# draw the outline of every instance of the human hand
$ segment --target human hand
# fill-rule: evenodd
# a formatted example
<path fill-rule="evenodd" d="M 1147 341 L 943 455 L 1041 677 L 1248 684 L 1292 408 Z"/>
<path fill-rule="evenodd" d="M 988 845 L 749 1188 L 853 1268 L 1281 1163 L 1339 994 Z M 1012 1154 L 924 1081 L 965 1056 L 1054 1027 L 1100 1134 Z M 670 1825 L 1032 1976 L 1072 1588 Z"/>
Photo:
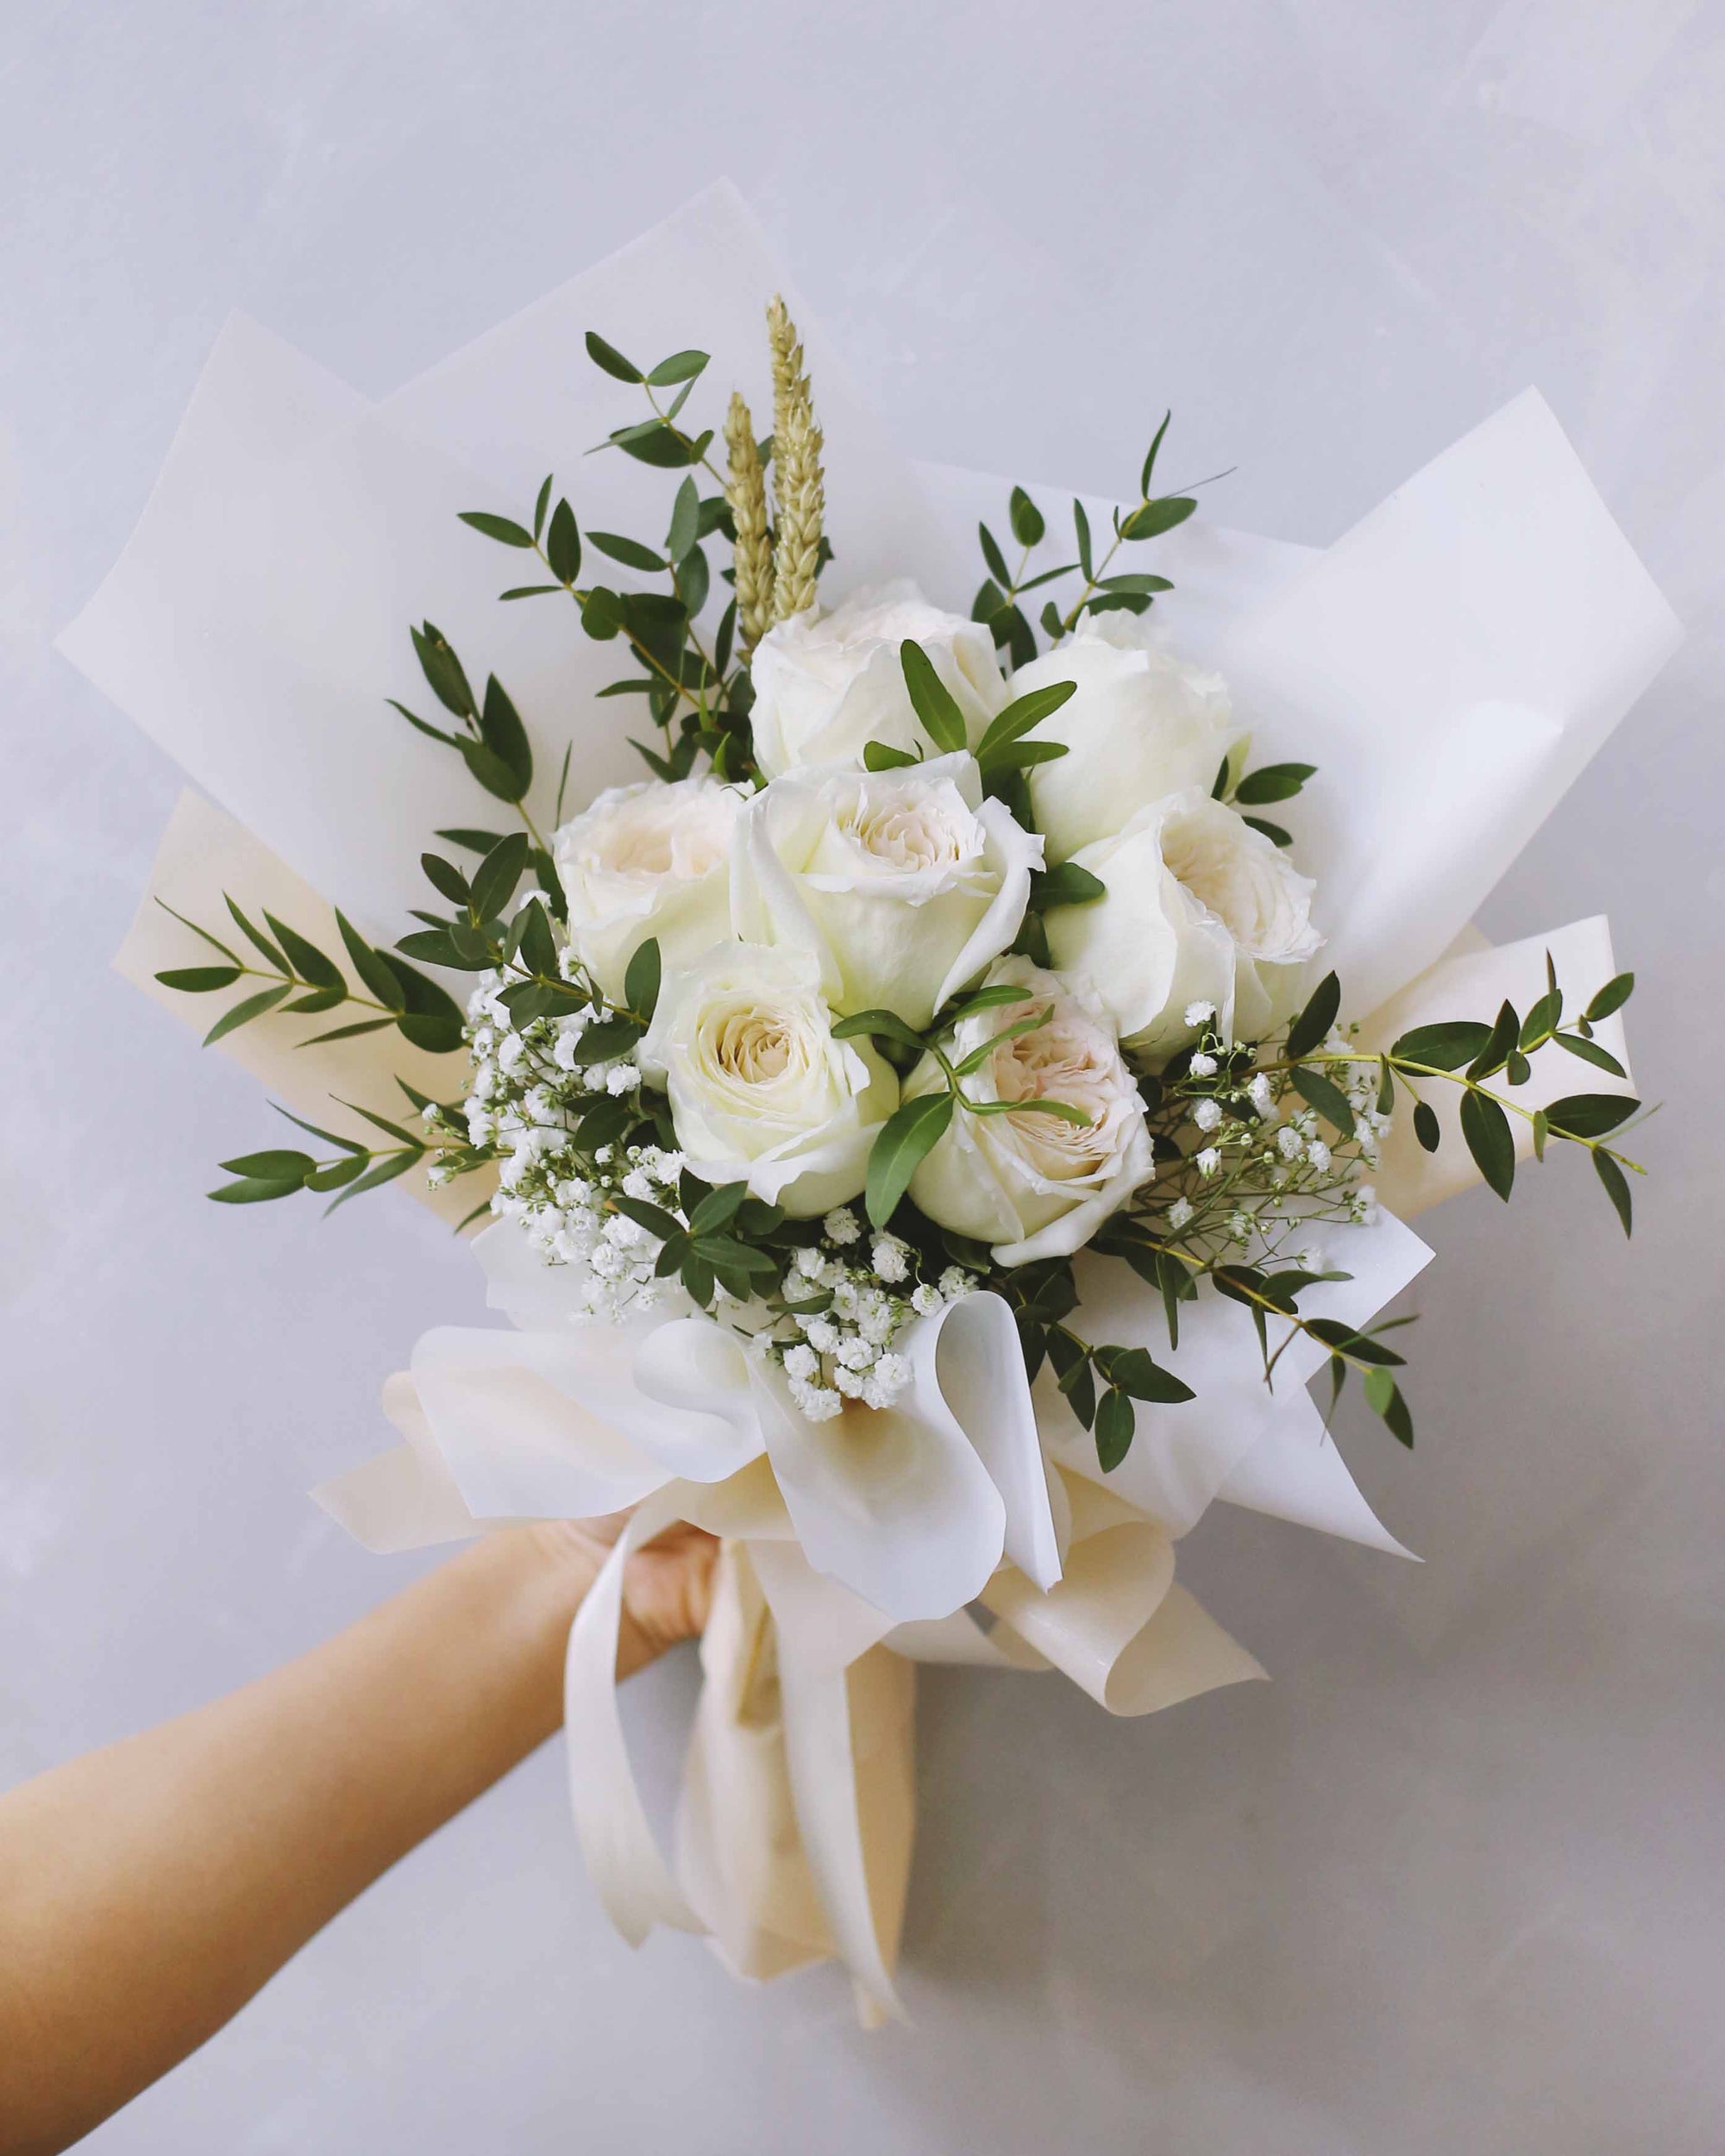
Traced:
<path fill-rule="evenodd" d="M 708 1615 L 718 1544 L 713 1535 L 681 1522 L 634 1554 L 626 1563 L 618 1658 L 618 1677 L 626 1677 L 684 1639 L 699 1637 Z M 630 1514 L 623 1512 L 594 1520 L 542 1521 L 521 1531 L 573 1591 L 571 1614 L 587 1591 L 627 1522 Z"/>

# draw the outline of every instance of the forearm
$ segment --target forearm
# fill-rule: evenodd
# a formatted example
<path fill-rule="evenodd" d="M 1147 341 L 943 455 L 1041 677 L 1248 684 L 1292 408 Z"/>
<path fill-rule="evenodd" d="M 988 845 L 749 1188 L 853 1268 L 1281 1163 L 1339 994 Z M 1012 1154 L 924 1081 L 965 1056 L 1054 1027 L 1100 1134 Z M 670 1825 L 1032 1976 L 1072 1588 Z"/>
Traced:
<path fill-rule="evenodd" d="M 530 1752 L 561 1720 L 561 1648 L 599 1557 L 575 1541 L 513 1533 L 489 1537 L 321 1647 L 222 1701 L 57 1770 L 0 1800 L 0 2150 L 60 2148 L 205 2040 L 297 1949 L 368 1883 Z"/>

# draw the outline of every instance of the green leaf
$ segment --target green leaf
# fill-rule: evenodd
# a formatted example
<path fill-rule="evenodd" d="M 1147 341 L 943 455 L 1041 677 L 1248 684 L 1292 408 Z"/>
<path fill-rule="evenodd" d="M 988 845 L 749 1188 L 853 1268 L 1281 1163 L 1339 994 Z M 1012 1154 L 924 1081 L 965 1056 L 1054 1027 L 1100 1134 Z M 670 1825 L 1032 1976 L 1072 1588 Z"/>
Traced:
<path fill-rule="evenodd" d="M 1150 573 L 1129 572 L 1101 579 L 1098 588 L 1104 592 L 1132 594 L 1153 597 L 1175 588 L 1170 580 Z M 1106 611 L 1094 605 L 1093 611 Z"/>
<path fill-rule="evenodd" d="M 619 431 L 612 437 L 612 444 L 639 461 L 661 469 L 681 468 L 697 462 L 702 449 L 697 444 L 686 442 L 678 431 L 662 421 L 655 421 Z"/>
<path fill-rule="evenodd" d="M 593 330 L 586 332 L 586 348 L 592 360 L 604 371 L 616 379 L 630 384 L 641 384 L 645 379 L 642 372 L 614 347 Z"/>
<path fill-rule="evenodd" d="M 1578 1036 L 1559 1032 L 1551 1036 L 1556 1044 L 1574 1056 L 1619 1078 L 1627 1078 L 1628 1074 L 1623 1065 L 1612 1055 L 1597 1043 Z"/>
<path fill-rule="evenodd" d="M 870 1152 L 864 1198 L 869 1219 L 876 1230 L 886 1230 L 919 1165 L 950 1125 L 955 1105 L 950 1092 L 925 1094 L 902 1104 L 888 1120 Z"/>
<path fill-rule="evenodd" d="M 1292 1086 L 1309 1105 L 1329 1121 L 1345 1141 L 1355 1134 L 1355 1118 L 1345 1094 L 1329 1079 L 1317 1071 L 1303 1067 L 1296 1067 L 1289 1074 Z"/>
<path fill-rule="evenodd" d="M 308 1174 L 304 1187 L 310 1191 L 323 1194 L 350 1183 L 366 1171 L 370 1155 L 362 1148 L 342 1159 Z"/>
<path fill-rule="evenodd" d="M 1156 1363 L 1145 1349 L 1138 1347 L 1124 1349 L 1112 1348 L 1096 1351 L 1096 1361 L 1110 1383 L 1136 1398 L 1154 1404 L 1168 1405 L 1182 1404 L 1195 1398 L 1195 1391 L 1172 1372 Z"/>
<path fill-rule="evenodd" d="M 588 1026 L 568 1051 L 577 1064 L 581 1066 L 611 1061 L 628 1051 L 640 1039 L 643 1029 L 633 1018 L 619 1014 Z"/>
<path fill-rule="evenodd" d="M 422 869 L 438 893 L 450 902 L 465 909 L 468 904 L 469 888 L 467 879 L 453 864 L 430 852 L 424 852 L 420 856 Z"/>
<path fill-rule="evenodd" d="M 386 1017 L 345 1025 L 310 1037 L 296 1044 L 301 1049 L 354 1037 L 387 1028 L 397 1022 L 393 1018 Z"/>
<path fill-rule="evenodd" d="M 436 626 L 430 622 L 410 631 L 413 645 L 427 681 L 445 707 L 461 718 L 470 718 L 477 714 L 472 691 L 458 658 Z"/>
<path fill-rule="evenodd" d="M 582 555 L 581 542 L 576 518 L 567 499 L 560 498 L 552 514 L 546 538 L 545 553 L 552 573 L 565 587 L 573 586 L 579 573 Z"/>
<path fill-rule="evenodd" d="M 992 720 L 983 734 L 976 752 L 979 762 L 986 766 L 995 753 L 1035 727 L 1066 703 L 1076 691 L 1076 680 L 1055 683 L 1013 699 Z"/>
<path fill-rule="evenodd" d="M 380 1187 L 405 1173 L 423 1159 L 425 1149 L 416 1145 L 413 1150 L 386 1154 L 374 1159 L 373 1165 L 337 1195 L 325 1209 L 325 1218 L 350 1198 Z"/>
<path fill-rule="evenodd" d="M 1358 1332 L 1337 1319 L 1312 1319 L 1305 1321 L 1305 1331 L 1339 1353 L 1365 1363 L 1402 1367 L 1405 1358 L 1371 1336 Z"/>
<path fill-rule="evenodd" d="M 592 588 L 581 604 L 582 627 L 586 634 L 595 640 L 606 641 L 616 637 L 623 627 L 623 608 L 621 596 L 609 587 L 599 586 Z"/>
<path fill-rule="evenodd" d="M 1044 1098 L 1000 1100 L 984 1101 L 966 1101 L 964 1105 L 969 1112 L 981 1116 L 991 1116 L 1012 1113 L 1040 1113 L 1051 1115 L 1076 1127 L 1089 1128 L 1093 1119 L 1088 1113 L 1071 1104 Z M 994 1037 L 998 1039 L 1011 1037 L 1008 1033 Z"/>
<path fill-rule="evenodd" d="M 219 1163 L 223 1171 L 240 1177 L 297 1184 L 317 1166 L 312 1157 L 302 1151 L 292 1150 L 267 1150 Z"/>
<path fill-rule="evenodd" d="M 666 546 L 667 555 L 673 564 L 681 564 L 698 544 L 700 535 L 700 504 L 698 489 L 693 476 L 684 479 L 679 488 L 668 528 Z"/>
<path fill-rule="evenodd" d="M 1603 1150 L 1595 1150 L 1592 1156 L 1596 1170 L 1618 1215 L 1627 1238 L 1632 1234 L 1632 1200 L 1629 1185 L 1617 1161 Z"/>
<path fill-rule="evenodd" d="M 1101 1395 L 1096 1407 L 1094 1427 L 1098 1463 L 1105 1474 L 1119 1466 L 1128 1454 L 1135 1432 L 1135 1413 L 1132 1400 L 1124 1390 L 1111 1385 Z"/>
<path fill-rule="evenodd" d="M 530 842 L 524 832 L 514 832 L 504 837 L 487 855 L 472 878 L 472 908 L 480 920 L 489 920 L 500 914 L 513 895 L 526 867 Z"/>
<path fill-rule="evenodd" d="M 204 993 L 229 987 L 242 977 L 242 968 L 235 965 L 179 968 L 158 972 L 154 977 L 160 983 L 180 993 Z"/>
<path fill-rule="evenodd" d="M 1285 828 L 1268 820 L 1251 816 L 1245 816 L 1242 819 L 1248 826 L 1270 840 L 1271 843 L 1281 849 L 1289 848 L 1293 843 L 1293 837 Z"/>
<path fill-rule="evenodd" d="M 1462 1135 L 1486 1182 L 1506 1203 L 1510 1196 L 1515 1169 L 1514 1142 L 1507 1114 L 1490 1095 L 1469 1088 L 1462 1097 L 1459 1119 Z"/>
<path fill-rule="evenodd" d="M 979 523 L 978 530 L 979 543 L 986 563 L 992 575 L 1001 587 L 1009 589 L 1013 581 L 1011 571 L 997 542 L 985 523 Z"/>
<path fill-rule="evenodd" d="M 1189 518 L 1199 506 L 1195 498 L 1175 496 L 1146 502 L 1125 518 L 1121 526 L 1121 536 L 1127 540 L 1140 541 L 1160 536 Z"/>
<path fill-rule="evenodd" d="M 1363 1388 L 1368 1405 L 1384 1422 L 1390 1432 L 1405 1446 L 1411 1450 L 1414 1442 L 1412 1420 L 1399 1387 L 1388 1368 L 1376 1367 L 1367 1371 L 1363 1377 Z"/>
<path fill-rule="evenodd" d="M 458 746 L 473 778 L 493 797 L 512 803 L 520 801 L 527 788 L 511 765 L 480 741 L 462 740 Z"/>
<path fill-rule="evenodd" d="M 554 481 L 554 475 L 548 473 L 541 486 L 536 500 L 532 528 L 533 537 L 536 540 L 542 533 Z"/>
<path fill-rule="evenodd" d="M 231 1007 L 218 1018 L 204 1037 L 203 1045 L 209 1046 L 270 1010 L 291 993 L 291 984 L 283 984 L 262 991 L 243 1000 Z"/>
<path fill-rule="evenodd" d="M 1486 1042 L 1467 1070 L 1466 1076 L 1477 1081 L 1487 1077 L 1503 1064 L 1515 1048 L 1520 1037 L 1521 1020 L 1513 1005 L 1506 1000 L 1502 1005 Z"/>
<path fill-rule="evenodd" d="M 215 1201 L 230 1204 L 244 1204 L 273 1200 L 292 1194 L 303 1187 L 301 1179 L 297 1177 L 290 1181 L 246 1178 L 207 1193 L 207 1196 Z"/>
<path fill-rule="evenodd" d="M 436 835 L 451 843 L 482 856 L 487 853 L 499 843 L 500 834 L 476 829 L 458 828 L 439 830 Z"/>
<path fill-rule="evenodd" d="M 1586 1008 L 1585 1016 L 1590 1023 L 1596 1023 L 1614 1012 L 1628 1001 L 1634 990 L 1636 975 L 1632 971 L 1618 974 L 1596 993 Z"/>
<path fill-rule="evenodd" d="M 1021 487 L 1014 486 L 1010 495 L 1009 513 L 1012 530 L 1019 544 L 1026 548 L 1038 544 L 1045 534 L 1045 522 L 1038 508 Z"/>
<path fill-rule="evenodd" d="M 914 768 L 922 759 L 910 751 L 881 742 L 872 740 L 865 744 L 863 754 L 864 768 L 871 772 L 906 767 Z"/>
<path fill-rule="evenodd" d="M 1521 1027 L 1518 1047 L 1524 1052 L 1530 1051 L 1540 1044 L 1554 1032 L 1561 1017 L 1562 998 L 1556 990 L 1549 990 L 1533 1005 Z"/>
<path fill-rule="evenodd" d="M 507 588 L 499 595 L 500 601 L 517 601 L 526 598 L 557 592 L 564 587 L 561 585 L 543 583 Z"/>
<path fill-rule="evenodd" d="M 645 380 L 654 386 L 667 386 L 692 381 L 699 376 L 709 363 L 709 354 L 688 348 L 662 360 L 648 373 Z"/>
<path fill-rule="evenodd" d="M 1061 907 L 1093 904 L 1107 896 L 1107 886 L 1101 879 L 1072 862 L 1066 862 L 1032 878 L 1032 904 L 1038 911 L 1048 911 Z"/>
<path fill-rule="evenodd" d="M 492 539 L 513 548 L 531 549 L 535 542 L 534 534 L 509 518 L 484 512 L 458 512 L 459 520 Z"/>
<path fill-rule="evenodd" d="M 1286 1044 L 1286 1056 L 1297 1061 L 1318 1047 L 1327 1035 L 1339 1010 L 1340 989 L 1338 975 L 1332 971 L 1319 983 L 1299 1017 L 1289 1029 Z"/>
<path fill-rule="evenodd" d="M 920 1053 L 925 1044 L 921 1037 L 892 1011 L 882 1009 L 869 1009 L 844 1017 L 833 1024 L 831 1031 L 834 1038 L 844 1039 L 864 1035 L 884 1037 Z M 1021 990 L 1017 1000 L 1022 1000 Z"/>
<path fill-rule="evenodd" d="M 715 1235 L 731 1222 L 747 1194 L 747 1182 L 737 1181 L 712 1190 L 695 1207 L 689 1216 L 689 1233 L 693 1236 Z"/>
<path fill-rule="evenodd" d="M 217 951 L 228 962 L 238 967 L 242 963 L 238 955 L 209 931 L 191 920 L 158 897 L 155 903 L 210 947 Z"/>
<path fill-rule="evenodd" d="M 1608 1133 L 1628 1119 L 1642 1106 L 1639 1100 L 1625 1095 L 1596 1094 L 1567 1096 L 1547 1105 L 1545 1111 L 1551 1131 L 1573 1138 L 1593 1138 Z"/>
<path fill-rule="evenodd" d="M 1028 993 L 1023 987 L 999 984 L 981 988 L 963 996 L 948 1007 L 946 1017 L 949 1023 L 956 1023 L 971 1013 L 994 1007 L 1001 1007 L 1025 1001 Z"/>
<path fill-rule="evenodd" d="M 664 557 L 644 545 L 625 536 L 589 529 L 586 536 L 588 542 L 609 557 L 633 568 L 651 573 L 663 573 L 668 565 Z"/>
<path fill-rule="evenodd" d="M 960 1077 L 969 1075 L 987 1062 L 1002 1044 L 1043 1028 L 1051 1022 L 1054 1006 L 1051 1004 L 1041 1010 L 994 1031 L 963 1057 L 954 1067 L 954 1075 Z"/>
<path fill-rule="evenodd" d="M 254 925 L 230 896 L 224 893 L 224 899 L 231 917 L 250 943 L 277 971 L 285 974 L 291 970 L 283 954 Z"/>
<path fill-rule="evenodd" d="M 612 1194 L 610 1203 L 612 1207 L 662 1241 L 683 1232 L 681 1222 L 668 1211 L 647 1201 L 637 1200 L 619 1193 Z"/>
<path fill-rule="evenodd" d="M 405 998 L 393 971 L 377 952 L 362 939 L 338 909 L 335 916 L 345 946 L 361 983 L 374 998 L 392 1013 L 405 1009 Z"/>
<path fill-rule="evenodd" d="M 962 712 L 919 643 L 906 638 L 900 646 L 901 667 L 912 704 L 925 730 L 938 747 L 946 753 L 963 751 L 967 746 L 967 730 Z"/>
<path fill-rule="evenodd" d="M 1477 1057 L 1490 1037 L 1491 1028 L 1477 1021 L 1446 1021 L 1413 1029 L 1393 1042 L 1389 1053 L 1393 1060 L 1440 1070 L 1453 1070 Z"/>
<path fill-rule="evenodd" d="M 1235 791 L 1235 801 L 1250 805 L 1262 805 L 1289 799 L 1299 793 L 1306 781 L 1315 774 L 1316 766 L 1295 762 L 1285 762 L 1263 766 L 1243 777 Z"/>
<path fill-rule="evenodd" d="M 636 950 L 627 965 L 624 987 L 624 1000 L 630 1009 L 643 1019 L 651 1019 L 656 1005 L 662 981 L 662 957 L 658 939 L 650 937 Z"/>
<path fill-rule="evenodd" d="M 508 768 L 517 781 L 522 795 L 531 785 L 533 768 L 531 751 L 525 728 L 511 699 L 494 674 L 488 678 L 480 721 L 480 731 L 485 746 Z"/>
<path fill-rule="evenodd" d="M 275 1103 L 271 1103 L 276 1111 L 298 1127 L 345 1151 L 363 1155 L 368 1150 L 361 1143 L 310 1123 Z"/>
<path fill-rule="evenodd" d="M 1157 455 L 1171 420 L 1171 410 L 1165 411 L 1164 419 L 1157 429 L 1142 468 L 1140 482 L 1140 497 L 1148 498 Z"/>
<path fill-rule="evenodd" d="M 296 972 L 310 986 L 346 990 L 347 982 L 338 966 L 308 939 L 266 910 L 265 918 Z"/>
<path fill-rule="evenodd" d="M 1091 532 L 1088 516 L 1081 501 L 1075 498 L 1073 503 L 1073 516 L 1076 548 L 1079 556 L 1079 566 L 1087 583 L 1093 580 Z"/>

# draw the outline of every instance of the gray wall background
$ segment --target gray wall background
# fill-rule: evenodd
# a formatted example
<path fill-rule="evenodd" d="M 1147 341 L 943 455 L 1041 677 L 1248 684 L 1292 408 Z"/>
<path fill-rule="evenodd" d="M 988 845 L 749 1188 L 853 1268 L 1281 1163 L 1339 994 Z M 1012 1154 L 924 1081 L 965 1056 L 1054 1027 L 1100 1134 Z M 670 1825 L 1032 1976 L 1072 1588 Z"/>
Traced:
<path fill-rule="evenodd" d="M 14 1779 L 237 1683 L 358 1614 L 413 1569 L 352 1548 L 302 1493 L 376 1445 L 375 1388 L 422 1327 L 475 1313 L 468 1260 L 406 1203 L 224 1215 L 199 1194 L 267 1120 L 252 1086 L 108 974 L 178 779 L 47 647 L 123 542 L 223 315 L 243 306 L 370 393 L 380 393 L 643 228 L 722 170 L 750 195 L 857 373 L 913 453 L 1109 490 L 1134 466 L 1148 414 L 1176 407 L 1182 473 L 1239 465 L 1210 513 L 1275 535 L 1322 542 L 1528 380 L 1542 386 L 1631 538 L 1690 626 L 1690 642 L 1489 904 L 1484 925 L 1509 938 L 1605 906 L 1643 986 L 1631 1015 L 1642 1090 L 1663 1100 L 1633 1254 L 1578 1163 L 1528 1177 L 1510 1213 L 1477 1193 L 1422 1224 L 1441 1259 L 1419 1288 L 1416 1457 L 1351 1422 L 1345 1448 L 1418 1570 L 1219 1507 L 1182 1551 L 1183 1575 L 1277 1677 L 1138 1724 L 1112 1724 L 1070 1689 L 938 1672 L 924 1687 L 924 1823 L 906 1952 L 915 2033 L 863 2038 L 831 1971 L 751 1996 L 676 1939 L 631 1956 L 604 1929 L 568 1834 L 555 1752 L 544 1753 L 364 1897 L 201 2055 L 94 2137 L 104 2152 L 732 2151 L 1172 2148 L 1290 2156 L 1713 2150 L 1725 2135 L 1720 1839 L 1722 1426 L 1712 1371 L 1721 1288 L 1721 542 L 1725 518 L 1725 6 L 1709 0 L 1214 0 L 1201 6 L 878 0 L 864 12 L 666 0 L 652 11 L 530 0 L 68 2 L 13 8 L 0 76 L 0 707 L 6 732 L 0 1269 L 0 1780 Z M 666 1667 L 637 1687 L 631 1714 L 667 1782 L 691 1673 Z"/>

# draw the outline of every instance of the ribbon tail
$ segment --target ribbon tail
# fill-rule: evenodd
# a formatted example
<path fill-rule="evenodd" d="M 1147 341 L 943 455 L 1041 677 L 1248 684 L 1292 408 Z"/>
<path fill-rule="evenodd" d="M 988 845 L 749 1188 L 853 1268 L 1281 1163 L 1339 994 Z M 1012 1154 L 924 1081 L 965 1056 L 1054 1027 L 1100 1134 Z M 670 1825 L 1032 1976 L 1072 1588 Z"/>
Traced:
<path fill-rule="evenodd" d="M 636 1946 L 660 1923 L 697 1934 L 707 1929 L 674 1878 L 647 1819 L 630 1764 L 618 1708 L 615 1672 L 625 1565 L 633 1552 L 682 1516 L 683 1489 L 675 1484 L 644 1501 L 632 1515 L 586 1598 L 571 1629 L 565 1667 L 565 1720 L 570 1796 L 578 1840 L 602 1904 L 616 1930 Z"/>
<path fill-rule="evenodd" d="M 908 2021 L 886 1965 L 870 1894 L 859 1808 L 848 1671 L 815 1669 L 801 1658 L 781 1651 L 781 1683 L 789 1777 L 802 1841 L 838 1954 L 853 1977 L 865 2026 L 884 2018 Z"/>

